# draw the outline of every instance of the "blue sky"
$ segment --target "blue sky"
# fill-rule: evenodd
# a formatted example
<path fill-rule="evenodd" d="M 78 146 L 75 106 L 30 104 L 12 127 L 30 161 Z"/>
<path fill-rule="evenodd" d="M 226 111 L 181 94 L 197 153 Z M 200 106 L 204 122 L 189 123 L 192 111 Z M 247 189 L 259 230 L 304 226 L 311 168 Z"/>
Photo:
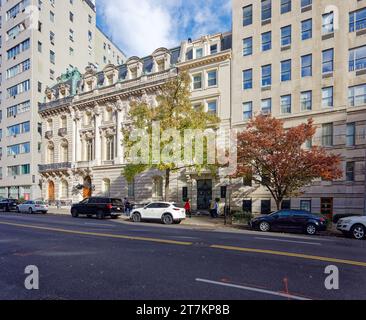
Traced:
<path fill-rule="evenodd" d="M 97 0 L 97 23 L 108 36 L 129 56 L 135 55 L 142 57 L 150 54 L 159 47 L 166 47 L 171 48 L 179 45 L 181 41 L 190 37 L 194 39 L 206 34 L 210 34 L 218 32 L 223 32 L 231 30 L 231 0 Z"/>

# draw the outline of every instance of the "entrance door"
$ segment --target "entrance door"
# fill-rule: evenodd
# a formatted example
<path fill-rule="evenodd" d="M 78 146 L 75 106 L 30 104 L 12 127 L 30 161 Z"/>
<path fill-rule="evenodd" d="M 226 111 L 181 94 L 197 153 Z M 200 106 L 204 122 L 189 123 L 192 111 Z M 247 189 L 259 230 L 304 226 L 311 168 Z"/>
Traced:
<path fill-rule="evenodd" d="M 325 215 L 329 218 L 331 219 L 333 214 L 333 198 L 321 198 L 321 214 Z"/>
<path fill-rule="evenodd" d="M 86 177 L 84 180 L 83 193 L 83 198 L 90 198 L 92 195 L 92 184 L 91 179 L 90 177 Z"/>
<path fill-rule="evenodd" d="M 55 201 L 55 186 L 53 181 L 49 181 L 48 186 L 48 200 L 51 201 Z"/>
<path fill-rule="evenodd" d="M 212 180 L 197 180 L 197 209 L 202 210 L 208 210 L 210 207 L 210 202 L 212 199 Z"/>

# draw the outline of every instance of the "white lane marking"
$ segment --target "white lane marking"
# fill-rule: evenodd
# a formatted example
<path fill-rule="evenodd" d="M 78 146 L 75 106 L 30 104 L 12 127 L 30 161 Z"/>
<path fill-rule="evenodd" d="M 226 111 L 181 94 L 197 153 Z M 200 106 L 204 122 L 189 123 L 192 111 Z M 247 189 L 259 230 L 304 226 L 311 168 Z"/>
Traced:
<path fill-rule="evenodd" d="M 306 244 L 313 245 L 322 245 L 321 243 L 311 242 L 300 241 L 290 240 L 279 239 L 269 238 L 259 237 L 255 237 L 255 239 L 271 241 L 285 242 L 290 243 Z"/>
<path fill-rule="evenodd" d="M 197 278 L 196 281 L 211 284 L 229 287 L 244 290 L 256 292 L 270 295 L 277 296 L 290 299 L 299 300 L 312 300 L 310 299 L 294 295 L 278 292 L 267 290 L 256 288 L 238 285 L 227 283 L 220 282 L 203 279 Z"/>

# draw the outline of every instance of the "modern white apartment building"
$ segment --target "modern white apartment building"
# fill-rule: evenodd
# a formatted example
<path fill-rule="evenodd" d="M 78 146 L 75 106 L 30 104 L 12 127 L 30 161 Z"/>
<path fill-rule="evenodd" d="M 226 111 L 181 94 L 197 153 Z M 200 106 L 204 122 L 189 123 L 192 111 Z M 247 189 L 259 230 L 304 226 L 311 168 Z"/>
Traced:
<path fill-rule="evenodd" d="M 0 87 L 1 99 L 0 150 L 0 197 L 25 198 L 37 198 L 41 196 L 40 179 L 38 172 L 38 166 L 41 161 L 41 142 L 43 133 L 40 118 L 38 114 L 38 103 L 44 101 L 44 94 L 46 87 L 52 86 L 58 81 L 57 77 L 68 69 L 73 70 L 77 67 L 82 73 L 89 64 L 97 69 L 101 69 L 109 63 L 119 64 L 125 61 L 124 53 L 113 44 L 96 26 L 96 9 L 95 0 L 2 0 L 0 10 L 0 32 L 1 42 L 0 65 L 1 83 Z"/>
<path fill-rule="evenodd" d="M 255 113 L 271 113 L 276 117 L 284 120 L 286 128 L 306 121 L 309 117 L 313 118 L 318 128 L 316 135 L 308 144 L 321 145 L 331 152 L 342 155 L 344 177 L 336 181 L 316 181 L 299 197 L 285 201 L 285 207 L 309 209 L 315 212 L 330 213 L 365 213 L 365 193 L 366 105 L 366 0 L 233 0 L 233 57 L 232 80 L 232 126 L 239 129 L 244 128 L 246 123 Z M 276 205 L 264 188 L 248 187 L 248 193 L 242 198 L 245 209 L 264 213 L 274 209 Z"/>

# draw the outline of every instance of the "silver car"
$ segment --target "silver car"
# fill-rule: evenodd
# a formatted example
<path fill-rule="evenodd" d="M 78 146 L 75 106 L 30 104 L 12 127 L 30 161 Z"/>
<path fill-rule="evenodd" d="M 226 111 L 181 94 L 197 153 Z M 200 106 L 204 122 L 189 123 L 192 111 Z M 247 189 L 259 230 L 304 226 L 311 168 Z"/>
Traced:
<path fill-rule="evenodd" d="M 30 200 L 32 201 L 27 201 L 17 206 L 17 212 L 20 213 L 30 213 L 28 214 L 37 213 L 41 213 L 46 214 L 48 211 L 48 206 L 45 202 L 41 201 L 34 201 Z"/>

